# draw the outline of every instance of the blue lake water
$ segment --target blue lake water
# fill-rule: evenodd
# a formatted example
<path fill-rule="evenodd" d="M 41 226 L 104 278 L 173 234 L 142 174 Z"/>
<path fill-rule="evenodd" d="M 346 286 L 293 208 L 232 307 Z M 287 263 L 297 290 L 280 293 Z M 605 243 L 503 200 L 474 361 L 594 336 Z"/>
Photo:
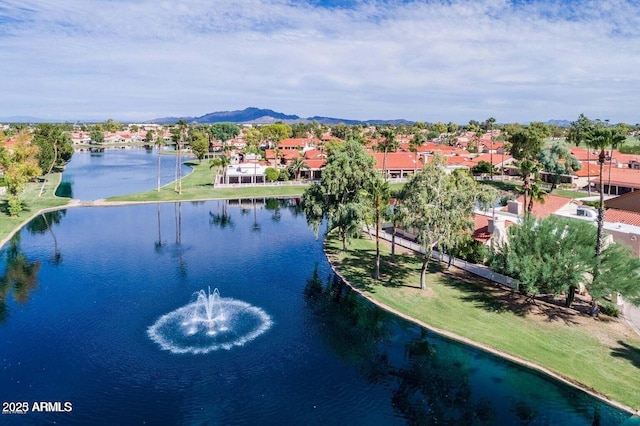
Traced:
<path fill-rule="evenodd" d="M 37 217 L 0 251 L 0 401 L 70 401 L 72 412 L 13 414 L 0 417 L 2 424 L 285 424 L 391 425 L 396 424 L 529 424 L 590 425 L 596 416 L 602 425 L 637 424 L 637 420 L 579 391 L 475 349 L 452 342 L 376 308 L 335 279 L 322 252 L 322 243 L 314 237 L 293 201 L 271 201 L 240 204 L 219 201 L 102 208 L 74 208 Z M 262 333 L 228 349 L 220 347 L 195 353 L 174 353 L 153 340 L 148 331 L 159 319 L 193 302 L 195 291 L 218 288 L 222 299 L 242 302 L 267 314 L 271 325 Z M 181 345 L 206 347 L 208 336 L 194 335 L 199 339 L 189 343 L 188 329 L 176 324 Z M 247 324 L 227 323 L 231 330 Z M 228 335 L 229 342 L 243 336 Z"/>
<path fill-rule="evenodd" d="M 63 173 L 61 184 L 57 191 L 57 195 L 87 201 L 157 189 L 158 159 L 157 149 L 131 148 L 129 149 L 107 149 L 102 152 L 76 152 Z M 175 180 L 176 156 L 172 155 L 161 155 L 160 174 L 161 186 Z M 183 177 L 191 170 L 188 166 L 182 165 L 182 171 Z"/>

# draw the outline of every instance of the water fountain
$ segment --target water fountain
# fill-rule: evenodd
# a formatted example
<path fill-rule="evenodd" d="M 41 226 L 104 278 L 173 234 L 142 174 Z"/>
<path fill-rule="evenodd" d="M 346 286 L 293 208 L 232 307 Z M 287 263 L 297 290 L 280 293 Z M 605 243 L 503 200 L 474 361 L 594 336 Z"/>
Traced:
<path fill-rule="evenodd" d="M 184 321 L 182 325 L 185 327 L 188 334 L 192 335 L 198 332 L 198 327 L 203 325 L 207 328 L 206 333 L 210 335 L 214 335 L 220 332 L 228 331 L 227 322 L 227 318 L 221 304 L 220 294 L 216 287 L 212 293 L 209 286 L 208 292 L 201 290 L 193 294 L 196 296 L 195 306 L 191 317 Z"/>
<path fill-rule="evenodd" d="M 148 330 L 149 337 L 164 349 L 174 353 L 206 353 L 221 349 L 228 350 L 235 346 L 240 346 L 252 340 L 269 329 L 272 324 L 271 318 L 261 309 L 245 302 L 229 298 L 221 298 L 217 287 L 212 293 L 210 287 L 208 291 L 200 290 L 192 295 L 193 302 L 160 317 Z"/>

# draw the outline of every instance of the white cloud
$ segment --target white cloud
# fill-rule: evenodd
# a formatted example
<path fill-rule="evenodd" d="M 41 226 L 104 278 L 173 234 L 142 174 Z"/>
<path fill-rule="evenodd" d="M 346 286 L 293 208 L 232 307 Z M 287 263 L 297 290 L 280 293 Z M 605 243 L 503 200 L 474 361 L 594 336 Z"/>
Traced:
<path fill-rule="evenodd" d="M 462 122 L 494 116 L 500 121 L 525 121 L 558 118 L 575 119 L 582 111 L 591 117 L 631 122 L 640 121 L 635 105 L 640 88 L 640 13 L 635 0 L 607 2 L 589 1 L 564 4 L 548 1 L 523 4 L 497 0 L 437 2 L 356 2 L 354 7 L 333 8 L 276 0 L 160 2 L 155 0 L 85 1 L 8 0 L 0 8 L 0 48 L 5 60 L 0 75 L 0 91 L 3 95 L 0 116 L 26 115 L 67 119 L 145 119 L 168 115 L 200 115 L 208 112 L 256 106 L 304 116 L 323 115 L 357 119 L 384 118 Z"/>

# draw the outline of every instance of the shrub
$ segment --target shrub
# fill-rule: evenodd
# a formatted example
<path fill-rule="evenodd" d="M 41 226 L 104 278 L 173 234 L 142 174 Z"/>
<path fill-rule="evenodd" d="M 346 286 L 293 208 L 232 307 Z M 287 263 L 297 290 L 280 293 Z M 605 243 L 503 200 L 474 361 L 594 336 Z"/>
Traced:
<path fill-rule="evenodd" d="M 619 308 L 618 310 L 617 306 L 612 303 L 608 302 L 603 302 L 605 303 L 600 304 L 601 310 L 602 313 L 609 316 L 614 317 L 619 317 L 620 313 Z"/>
<path fill-rule="evenodd" d="M 266 177 L 269 182 L 274 182 L 279 179 L 280 173 L 277 169 L 271 167 L 267 167 L 265 171 Z"/>

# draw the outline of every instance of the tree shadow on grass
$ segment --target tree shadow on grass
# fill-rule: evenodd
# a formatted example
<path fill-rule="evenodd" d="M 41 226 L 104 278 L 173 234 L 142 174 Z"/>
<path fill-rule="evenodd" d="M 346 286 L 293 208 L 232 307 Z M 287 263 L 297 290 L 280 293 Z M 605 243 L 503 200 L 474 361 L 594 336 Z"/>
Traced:
<path fill-rule="evenodd" d="M 522 317 L 534 314 L 546 317 L 548 322 L 561 321 L 568 325 L 579 324 L 575 317 L 581 313 L 573 309 L 566 308 L 557 304 L 547 302 L 539 298 L 528 297 L 511 289 L 502 286 L 457 268 L 442 270 L 444 285 L 460 290 L 465 294 L 460 299 L 488 311 L 498 313 L 511 312 Z"/>
<path fill-rule="evenodd" d="M 398 287 L 420 288 L 419 277 L 414 284 L 408 279 L 415 274 L 419 274 L 419 269 L 415 267 L 416 259 L 414 255 L 408 254 L 395 254 L 395 259 L 393 259 L 389 256 L 382 256 L 380 269 L 381 277 L 381 283 L 386 287 L 400 288 Z M 433 273 L 432 268 L 433 264 L 430 264 L 428 273 Z"/>
<path fill-rule="evenodd" d="M 613 349 L 611 353 L 613 357 L 626 359 L 630 361 L 635 367 L 640 368 L 640 348 L 635 347 L 623 341 L 619 340 L 618 343 L 621 347 Z"/>
<path fill-rule="evenodd" d="M 444 285 L 460 290 L 464 293 L 461 299 L 487 311 L 501 313 L 507 311 L 511 311 L 523 317 L 531 308 L 528 303 L 517 304 L 517 296 L 510 291 L 497 288 L 487 281 L 468 273 L 454 268 L 442 270 L 443 280 Z"/>
<path fill-rule="evenodd" d="M 380 265 L 380 270 L 381 278 L 378 282 L 374 279 L 376 255 L 375 248 L 369 249 L 351 249 L 345 254 L 337 247 L 333 245 L 326 245 L 325 249 L 328 256 L 348 280 L 350 284 L 356 288 L 375 293 L 375 289 L 376 285 L 381 285 L 393 287 L 414 287 L 405 283 L 412 270 L 406 266 L 410 262 L 409 256 L 396 255 L 396 260 L 392 262 L 389 257 L 385 255 L 381 256 Z"/>

